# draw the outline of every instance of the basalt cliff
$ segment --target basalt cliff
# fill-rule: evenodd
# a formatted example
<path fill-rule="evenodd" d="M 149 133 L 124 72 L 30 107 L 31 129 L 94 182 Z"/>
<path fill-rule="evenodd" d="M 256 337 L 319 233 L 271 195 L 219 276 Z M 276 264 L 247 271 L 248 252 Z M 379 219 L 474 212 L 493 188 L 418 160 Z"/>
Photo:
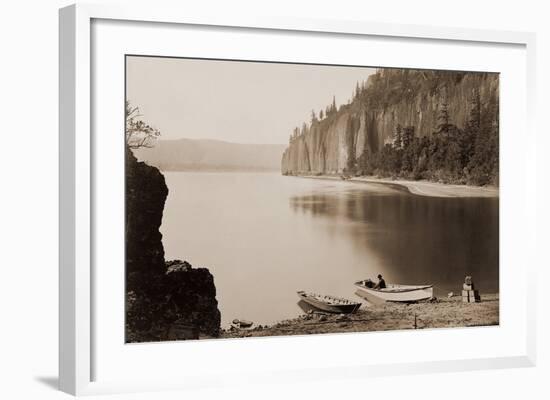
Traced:
<path fill-rule="evenodd" d="M 492 73 L 455 72 L 391 69 L 379 69 L 362 85 L 358 86 L 352 100 L 336 109 L 335 104 L 317 117 L 314 113 L 312 120 L 300 129 L 296 129 L 282 157 L 281 170 L 284 175 L 357 174 L 367 174 L 364 170 L 368 158 L 380 153 L 386 144 L 395 144 L 396 134 L 401 128 L 409 127 L 419 142 L 422 137 L 431 138 L 442 124 L 454 125 L 459 133 L 472 123 L 473 108 L 477 105 L 478 125 L 484 121 L 493 127 L 498 125 L 499 74 Z M 474 158 L 475 137 L 470 147 L 463 150 L 472 152 L 461 156 Z M 466 168 L 469 160 L 465 160 L 461 168 Z M 493 140 L 490 145 L 498 147 L 498 143 Z"/>
<path fill-rule="evenodd" d="M 164 207 L 168 192 L 164 177 L 158 169 L 137 160 L 131 151 L 127 149 L 126 154 L 126 342 L 137 342 L 198 338 L 202 336 L 218 337 L 220 327 L 220 313 L 217 306 L 214 278 L 206 268 L 194 268 L 184 260 L 165 261 L 161 234 L 159 230 L 161 225 Z M 174 330 L 175 324 L 181 328 Z"/>

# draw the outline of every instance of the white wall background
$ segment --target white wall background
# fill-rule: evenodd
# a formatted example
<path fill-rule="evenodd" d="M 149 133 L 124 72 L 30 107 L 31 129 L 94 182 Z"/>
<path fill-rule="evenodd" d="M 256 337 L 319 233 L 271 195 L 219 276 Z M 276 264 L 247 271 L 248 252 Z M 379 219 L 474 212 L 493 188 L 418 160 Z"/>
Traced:
<path fill-rule="evenodd" d="M 57 90 L 58 30 L 57 9 L 72 2 L 57 0 L 13 1 L 0 3 L 0 188 L 0 399 L 54 399 L 67 397 L 53 388 L 57 385 L 57 288 L 58 152 L 57 141 L 58 95 Z M 465 0 L 394 0 L 390 1 L 352 0 L 317 0 L 221 1 L 207 0 L 202 2 L 183 0 L 189 3 L 190 14 L 207 14 L 213 8 L 228 14 L 291 16 L 314 18 L 357 19 L 372 21 L 494 29 L 534 31 L 538 33 L 537 65 L 538 109 L 538 194 L 532 205 L 538 207 L 539 241 L 538 364 L 537 368 L 366 379 L 284 385 L 240 387 L 188 393 L 139 394 L 112 396 L 119 399 L 202 398 L 210 399 L 249 398 L 259 399 L 301 398 L 314 399 L 377 398 L 443 398 L 447 400 L 470 398 L 547 398 L 549 389 L 546 381 L 550 375 L 549 320 L 549 301 L 542 283 L 548 281 L 550 264 L 544 251 L 550 235 L 541 227 L 550 223 L 548 210 L 542 208 L 548 201 L 547 176 L 550 170 L 547 152 L 550 146 L 546 121 L 546 94 L 549 90 L 550 34 L 549 13 L 543 1 L 524 0 L 520 2 Z M 155 1 L 160 8 L 164 2 Z"/>

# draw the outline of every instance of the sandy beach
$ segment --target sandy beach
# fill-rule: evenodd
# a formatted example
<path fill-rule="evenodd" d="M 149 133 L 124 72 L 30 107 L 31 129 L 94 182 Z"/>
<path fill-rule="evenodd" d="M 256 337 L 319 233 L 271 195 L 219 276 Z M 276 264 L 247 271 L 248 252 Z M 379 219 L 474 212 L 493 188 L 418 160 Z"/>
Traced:
<path fill-rule="evenodd" d="M 380 184 L 392 186 L 398 189 L 402 189 L 406 190 L 412 194 L 423 196 L 448 198 L 457 197 L 499 197 L 499 187 L 491 186 L 486 186 L 482 187 L 478 186 L 446 184 L 427 181 L 395 180 L 384 178 L 380 178 L 373 176 L 364 176 L 362 177 L 355 177 L 347 179 L 346 182 L 360 182 L 375 184 Z M 320 176 L 306 175 L 299 177 L 311 178 L 315 179 L 342 180 L 341 176 L 322 175 Z"/>
<path fill-rule="evenodd" d="M 367 306 L 364 303 L 359 311 L 350 315 L 324 314 L 325 313 L 304 314 L 297 318 L 282 321 L 267 327 L 254 327 L 250 329 L 231 329 L 222 331 L 220 338 L 232 338 L 315 334 L 328 333 L 365 332 L 395 330 L 444 328 L 463 327 L 490 326 L 499 324 L 499 294 L 494 294 L 481 295 L 481 301 L 477 303 L 463 303 L 460 296 L 440 298 L 430 301 L 413 304 L 389 303 Z"/>

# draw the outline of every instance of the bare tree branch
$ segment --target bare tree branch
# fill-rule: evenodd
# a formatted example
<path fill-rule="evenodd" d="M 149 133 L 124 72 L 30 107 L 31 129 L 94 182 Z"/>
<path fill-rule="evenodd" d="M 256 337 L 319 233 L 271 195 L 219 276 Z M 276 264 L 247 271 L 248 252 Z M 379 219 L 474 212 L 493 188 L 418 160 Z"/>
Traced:
<path fill-rule="evenodd" d="M 150 148 L 154 146 L 154 142 L 160 135 L 160 131 L 146 123 L 141 118 L 142 116 L 139 112 L 139 107 L 132 107 L 128 101 L 127 101 L 125 105 L 126 120 L 125 135 L 127 146 L 131 149 L 146 148 Z"/>

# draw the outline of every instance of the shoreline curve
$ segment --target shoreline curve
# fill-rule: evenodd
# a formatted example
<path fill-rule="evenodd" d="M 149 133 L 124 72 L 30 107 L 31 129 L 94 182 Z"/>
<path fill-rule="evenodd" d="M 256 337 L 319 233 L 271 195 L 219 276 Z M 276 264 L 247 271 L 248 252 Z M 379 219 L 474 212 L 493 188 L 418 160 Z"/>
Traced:
<path fill-rule="evenodd" d="M 405 190 L 409 193 L 415 195 L 428 197 L 451 198 L 499 198 L 499 188 L 494 186 L 479 186 L 447 184 L 422 180 L 418 181 L 402 180 L 395 180 L 373 177 L 375 176 L 354 177 L 343 180 L 340 176 L 326 175 L 288 175 L 300 178 L 319 179 L 358 183 L 380 184 L 392 187 L 398 190 Z"/>

